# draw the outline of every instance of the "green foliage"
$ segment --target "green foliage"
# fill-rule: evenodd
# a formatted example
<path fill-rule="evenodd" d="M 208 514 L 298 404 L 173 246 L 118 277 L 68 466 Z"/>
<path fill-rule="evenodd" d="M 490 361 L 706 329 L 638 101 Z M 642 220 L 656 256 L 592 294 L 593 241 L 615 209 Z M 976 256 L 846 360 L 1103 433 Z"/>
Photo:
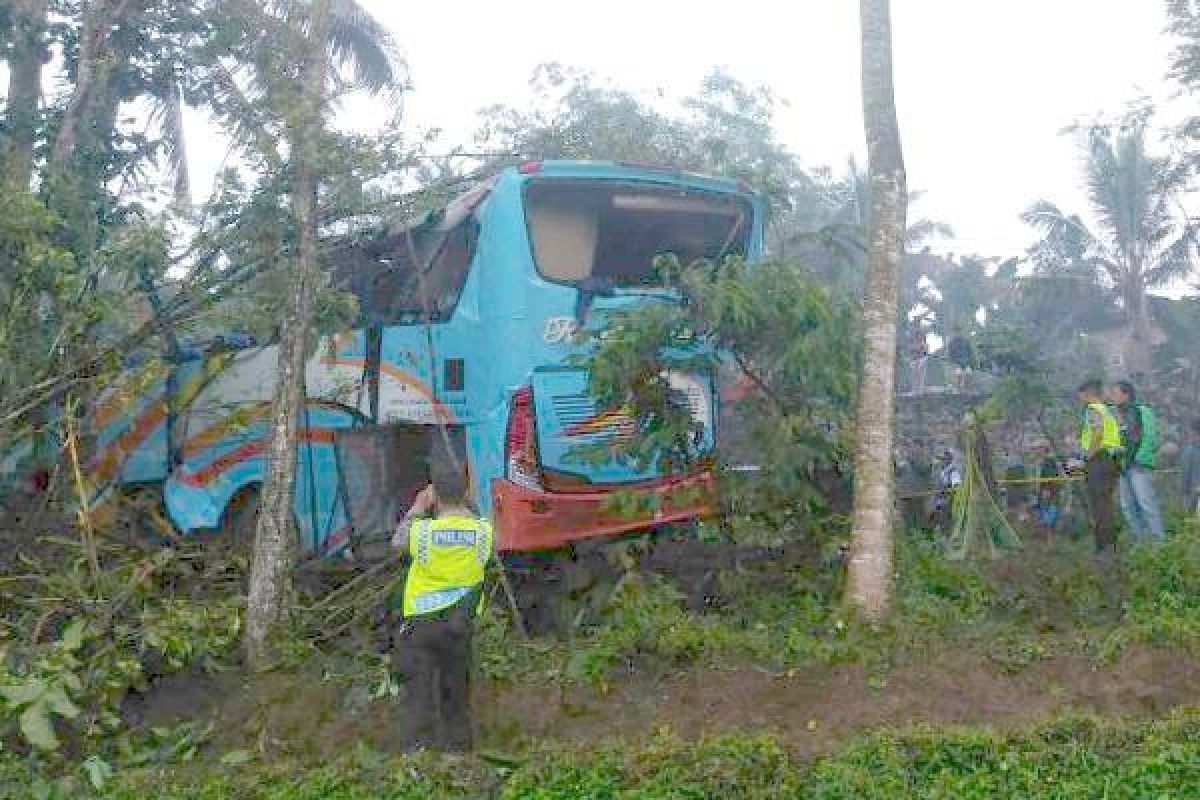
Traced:
<path fill-rule="evenodd" d="M 1165 0 L 1168 13 L 1168 29 L 1176 38 L 1177 45 L 1171 61 L 1171 75 L 1193 96 L 1200 90 L 1200 12 L 1190 0 Z M 1200 115 L 1192 115 L 1183 122 L 1178 132 L 1178 138 L 1185 149 L 1185 158 L 1195 171 L 1200 165 Z"/>
<path fill-rule="evenodd" d="M 839 798 L 868 800 L 906 796 L 963 800 L 999 797 L 1053 798 L 1100 796 L 1118 798 L 1185 797 L 1193 790 L 1191 775 L 1200 761 L 1200 740 L 1195 717 L 1184 714 L 1166 723 L 1111 728 L 1086 720 L 1065 720 L 1028 734 L 1007 736 L 982 732 L 943 733 L 931 730 L 876 737 L 838 756 L 817 762 L 811 774 L 811 796 L 828 800 Z"/>
<path fill-rule="evenodd" d="M 783 743 L 767 735 L 732 735 L 684 743 L 666 731 L 643 743 L 614 742 L 594 751 L 546 750 L 521 763 L 420 755 L 390 758 L 360 749 L 331 764 L 312 766 L 288 762 L 180 776 L 155 770 L 118 776 L 97 794 L 103 800 L 129 800 L 149 796 L 165 800 L 213 800 L 231 798 L 263 800 L 412 800 L 493 797 L 504 800 L 719 800 L 734 798 L 817 800 L 867 800 L 918 797 L 945 800 L 981 800 L 999 797 L 1046 798 L 1104 797 L 1119 800 L 1196 797 L 1195 773 L 1200 766 L 1200 720 L 1194 712 L 1181 712 L 1162 722 L 1101 723 L 1087 718 L 1068 718 L 1033 730 L 1004 733 L 975 729 L 918 729 L 877 734 L 810 761 L 797 759 Z M 54 785 L 30 773 L 18 760 L 0 758 L 0 787 L 10 787 L 4 798 L 42 797 L 55 799 L 78 796 L 79 783 Z"/>
<path fill-rule="evenodd" d="M 62 244 L 64 226 L 61 219 L 34 196 L 7 189 L 5 214 L 0 215 L 0 307 L 4 320 L 0 332 L 0 434 L 0 442 L 10 441 L 14 424 L 23 420 L 21 412 L 40 405 L 54 395 L 44 389 L 74 362 L 95 354 L 95 332 L 98 325 L 109 324 L 111 332 L 120 332 L 119 321 L 137 314 L 136 298 L 130 299 L 131 271 L 126 259 L 131 249 L 115 241 L 92 263 L 85 263 Z M 160 258 L 158 268 L 165 269 Z"/>
<path fill-rule="evenodd" d="M 947 560 L 941 544 L 928 539 L 921 539 L 897 548 L 899 579 L 897 593 L 898 605 L 901 616 L 919 630 L 948 632 L 975 624 L 990 610 L 994 597 L 992 587 L 977 565 Z"/>
<path fill-rule="evenodd" d="M 658 304 L 609 316 L 603 329 L 593 333 L 592 347 L 584 362 L 590 373 L 590 389 L 600 407 L 626 409 L 637 421 L 638 435 L 580 452 L 586 458 L 627 459 L 639 465 L 659 463 L 682 469 L 704 455 L 696 449 L 698 430 L 685 404 L 678 402 L 669 382 L 670 371 L 707 373 L 722 381 L 740 381 L 753 390 L 721 419 L 726 458 L 750 457 L 764 469 L 753 481 L 728 486 L 736 514 L 772 520 L 783 530 L 814 521 L 828 506 L 817 476 L 839 473 L 847 456 L 848 423 L 859 360 L 857 305 L 827 289 L 799 266 L 788 264 L 749 265 L 736 259 L 719 265 L 659 265 L 674 278 L 685 300 L 683 304 Z M 731 452 L 739 440 L 747 454 Z"/>
<path fill-rule="evenodd" d="M 557 64 L 540 64 L 531 81 L 535 90 L 534 102 L 517 107 L 498 105 L 484 110 L 477 140 L 488 151 L 513 153 L 536 158 L 552 158 L 641 161 L 741 179 L 768 195 L 776 212 L 809 199 L 813 185 L 796 158 L 777 139 L 772 125 L 777 102 L 768 89 L 747 86 L 720 69 L 707 75 L 698 93 L 684 100 L 685 115 L 673 116 L 663 113 L 632 92 L 608 85 L 591 73 Z"/>
<path fill-rule="evenodd" d="M 174 593 L 179 582 L 194 579 L 196 563 L 203 563 L 198 552 L 163 550 L 146 554 L 124 548 L 104 548 L 101 573 L 90 575 L 76 543 L 47 540 L 41 549 L 44 560 L 24 557 L 23 574 L 4 582 L 18 590 L 0 618 L 0 742 L 24 742 L 42 751 L 58 751 L 62 734 L 69 734 L 73 749 L 97 753 L 120 745 L 125 761 L 133 758 L 133 747 L 126 739 L 120 705 L 131 688 L 144 688 L 153 677 L 191 669 L 218 670 L 237 648 L 242 624 L 242 602 L 236 594 L 219 592 L 226 578 L 210 573 L 212 595 L 187 597 Z M 62 630 L 49 644 L 42 640 L 56 627 Z"/>
<path fill-rule="evenodd" d="M 1200 89 L 1200 12 L 1190 0 L 1166 0 L 1171 33 L 1178 37 L 1177 48 L 1173 55 L 1172 68 L 1174 76 L 1186 87 L 1193 91 Z"/>
<path fill-rule="evenodd" d="M 1200 558 L 1197 533 L 1182 530 L 1164 547 L 1134 549 L 1122 578 L 1114 579 L 1093 562 L 1084 545 L 1064 541 L 1052 548 L 1017 552 L 995 561 L 948 561 L 942 541 L 913 531 L 900 540 L 897 551 L 897 614 L 884 626 L 862 626 L 844 616 L 840 603 L 840 573 L 809 562 L 781 575 L 750 567 L 720 573 L 719 592 L 728 602 L 701 613 L 687 610 L 679 589 L 658 575 L 630 572 L 605 597 L 595 616 L 584 619 L 568 641 L 516 641 L 503 616 L 488 613 L 480 630 L 479 649 L 484 675 L 502 683 L 554 681 L 608 688 L 630 672 L 660 673 L 695 667 L 753 666 L 784 671 L 856 663 L 878 671 L 948 645 L 982 655 L 1006 672 L 1019 672 L 1056 654 L 1109 660 L 1135 642 L 1195 651 L 1200 639 L 1200 609 L 1197 605 Z"/>
<path fill-rule="evenodd" d="M 1115 124 L 1081 125 L 1081 148 L 1085 157 L 1084 174 L 1092 213 L 1099 225 L 1090 230 L 1077 215 L 1069 215 L 1050 202 L 1037 203 L 1023 214 L 1023 219 L 1042 236 L 1031 252 L 1039 272 L 1079 278 L 1092 294 L 1108 289 L 1108 310 L 1119 304 L 1125 317 L 1137 324 L 1145 323 L 1146 289 L 1165 286 L 1191 272 L 1197 226 L 1178 211 L 1177 198 L 1189 186 L 1190 169 L 1175 158 L 1152 155 L 1148 142 L 1153 108 L 1134 108 Z M 1079 320 L 1096 309 L 1076 306 Z M 1077 295 L 1076 302 L 1085 300 L 1084 295 Z"/>
<path fill-rule="evenodd" d="M 1162 546 L 1136 548 L 1130 557 L 1128 598 L 1126 604 L 1126 620 L 1138 639 L 1156 644 L 1181 646 L 1193 653 L 1200 653 L 1200 531 L 1195 521 L 1191 520 Z"/>
<path fill-rule="evenodd" d="M 0 673 L 0 697 L 4 701 L 0 722 L 16 720 L 19 733 L 30 745 L 43 750 L 57 750 L 59 742 L 54 730 L 54 716 L 73 721 L 81 711 L 71 698 L 81 692 L 83 688 L 79 675 L 81 664 L 77 655 L 84 643 L 85 625 L 84 620 L 76 619 L 65 630 L 57 642 L 18 672 Z M 7 662 L 7 646 L 0 650 L 0 662 Z"/>

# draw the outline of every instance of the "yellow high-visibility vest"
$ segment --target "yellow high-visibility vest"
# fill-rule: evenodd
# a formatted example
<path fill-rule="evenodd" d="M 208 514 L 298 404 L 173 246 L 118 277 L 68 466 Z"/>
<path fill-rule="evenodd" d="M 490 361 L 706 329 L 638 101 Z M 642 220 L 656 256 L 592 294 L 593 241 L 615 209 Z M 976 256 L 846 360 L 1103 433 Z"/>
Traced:
<path fill-rule="evenodd" d="M 1100 447 L 1101 451 L 1118 452 L 1123 449 L 1118 421 L 1108 406 L 1100 402 L 1089 403 L 1087 409 L 1099 415 L 1103 425 L 1102 436 Z M 1093 431 L 1085 412 L 1080 434 L 1080 443 L 1085 454 L 1091 451 L 1093 444 Z"/>
<path fill-rule="evenodd" d="M 403 615 L 409 617 L 435 613 L 450 607 L 482 585 L 485 568 L 493 551 L 493 532 L 489 522 L 475 517 L 455 515 L 433 519 L 417 519 L 412 522 L 409 531 L 409 551 L 411 559 L 403 595 Z"/>

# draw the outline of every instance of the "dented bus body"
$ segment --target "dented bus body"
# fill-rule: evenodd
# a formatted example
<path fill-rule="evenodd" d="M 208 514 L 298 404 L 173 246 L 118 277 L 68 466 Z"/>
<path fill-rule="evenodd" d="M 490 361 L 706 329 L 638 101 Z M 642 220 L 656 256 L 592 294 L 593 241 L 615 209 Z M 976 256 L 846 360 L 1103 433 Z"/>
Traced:
<path fill-rule="evenodd" d="M 754 259 L 762 249 L 762 201 L 753 191 L 732 181 L 637 165 L 597 162 L 533 162 L 504 170 L 416 224 L 396 225 L 353 249 L 335 250 L 329 266 L 336 283 L 359 297 L 360 326 L 322 340 L 306 366 L 307 413 L 301 423 L 294 512 L 303 547 L 318 554 L 338 554 L 357 536 L 387 533 L 423 479 L 420 464 L 430 436 L 445 428 L 464 436 L 476 505 L 494 524 L 503 551 L 533 551 L 702 516 L 712 510 L 713 475 L 706 467 L 671 475 L 622 463 L 586 464 L 571 455 L 576 446 L 619 435 L 630 423 L 618 412 L 597 408 L 587 393 L 587 375 L 571 362 L 582 346 L 575 337 L 581 323 L 601 326 L 607 314 L 649 303 L 678 301 L 655 279 L 655 257 L 672 252 L 683 263 L 735 255 Z M 277 349 L 229 339 L 222 346 L 169 363 L 156 361 L 127 372 L 96 408 L 91 420 L 98 447 L 91 473 L 98 484 L 159 490 L 170 520 L 184 532 L 218 528 L 249 508 L 264 477 L 265 422 L 276 379 Z M 673 375 L 671 379 L 704 427 L 704 448 L 714 447 L 718 400 L 713 375 Z M 608 500 L 616 490 L 652 496 L 645 515 L 633 517 L 612 512 Z"/>

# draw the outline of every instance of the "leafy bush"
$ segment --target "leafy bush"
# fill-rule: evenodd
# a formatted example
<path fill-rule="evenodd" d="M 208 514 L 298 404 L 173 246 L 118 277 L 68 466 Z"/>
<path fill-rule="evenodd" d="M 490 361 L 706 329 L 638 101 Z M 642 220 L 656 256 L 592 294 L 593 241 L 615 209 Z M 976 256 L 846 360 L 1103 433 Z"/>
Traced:
<path fill-rule="evenodd" d="M 926 630 L 946 632 L 975 623 L 993 607 L 995 596 L 993 588 L 977 566 L 969 561 L 949 561 L 942 546 L 931 539 L 915 538 L 902 542 L 897 551 L 898 571 L 900 578 L 898 586 L 898 607 L 905 622 Z"/>
<path fill-rule="evenodd" d="M 60 735 L 69 732 L 73 750 L 93 753 L 125 726 L 118 709 L 130 689 L 144 688 L 154 677 L 193 668 L 214 670 L 233 653 L 241 637 L 242 602 L 238 594 L 211 576 L 210 597 L 180 596 L 178 589 L 195 580 L 200 553 L 186 549 L 141 551 L 124 546 L 102 546 L 100 570 L 93 574 L 79 554 L 77 542 L 48 539 L 40 549 L 42 559 L 24 556 L 24 574 L 9 579 L 22 587 L 0 617 L 0 743 L 24 746 L 49 755 L 61 749 Z"/>
<path fill-rule="evenodd" d="M 1126 621 L 1138 638 L 1151 643 L 1184 646 L 1194 653 L 1200 652 L 1200 530 L 1194 521 L 1181 527 L 1164 545 L 1137 548 L 1131 553 L 1128 570 L 1128 598 L 1126 604 Z"/>
<path fill-rule="evenodd" d="M 657 265 L 666 282 L 678 288 L 686 301 L 679 304 L 658 304 L 607 315 L 604 328 L 592 331 L 591 351 L 583 361 L 590 374 L 589 390 L 601 408 L 625 408 L 636 420 L 638 434 L 616 444 L 579 447 L 580 459 L 626 461 L 641 466 L 658 463 L 677 469 L 696 462 L 699 431 L 690 412 L 670 388 L 669 372 L 704 373 L 751 388 L 722 421 L 723 457 L 737 459 L 736 449 L 747 449 L 764 469 L 751 481 L 727 480 L 723 488 L 735 516 L 760 519 L 776 538 L 809 528 L 829 512 L 831 488 L 838 488 L 847 459 L 848 417 L 852 407 L 859 354 L 858 309 L 854 301 L 823 284 L 808 270 L 797 264 L 747 264 L 739 259 L 684 265 L 665 257 Z"/>
<path fill-rule="evenodd" d="M 67 626 L 60 639 L 45 649 L 18 671 L 11 671 L 6 668 L 0 674 L 0 734 L 12 723 L 30 745 L 46 750 L 58 749 L 59 742 L 54 730 L 54 717 L 73 721 L 81 712 L 73 699 L 84 690 L 80 674 L 82 666 L 78 654 L 84 643 L 85 627 L 83 620 L 77 619 Z M 0 665 L 8 660 L 8 646 L 0 648 Z"/>

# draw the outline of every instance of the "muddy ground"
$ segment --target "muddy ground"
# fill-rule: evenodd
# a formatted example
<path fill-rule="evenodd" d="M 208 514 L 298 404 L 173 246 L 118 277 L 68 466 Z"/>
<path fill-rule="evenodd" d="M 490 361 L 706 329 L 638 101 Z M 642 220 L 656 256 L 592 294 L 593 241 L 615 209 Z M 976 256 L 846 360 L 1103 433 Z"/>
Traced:
<path fill-rule="evenodd" d="M 753 668 L 721 670 L 694 668 L 659 676 L 633 674 L 615 683 L 611 691 L 550 685 L 479 685 L 474 700 L 483 749 L 516 754 L 538 743 L 586 745 L 616 738 L 640 740 L 667 729 L 687 739 L 735 731 L 773 732 L 802 756 L 830 751 L 856 733 L 923 723 L 987 725 L 1014 729 L 1072 712 L 1114 717 L 1158 717 L 1175 707 L 1200 705 L 1200 661 L 1172 650 L 1133 648 L 1111 665 L 1101 666 L 1082 658 L 1054 656 L 1012 675 L 980 655 L 950 650 L 931 652 L 926 660 L 874 675 L 856 665 L 776 674 Z M 214 725 L 212 746 L 217 753 L 243 747 L 322 760 L 360 741 L 382 750 L 398 749 L 393 722 L 396 707 L 359 689 L 348 692 L 315 674 L 279 673 L 251 678 L 228 674 L 168 677 L 127 710 L 142 727 L 193 722 Z"/>

